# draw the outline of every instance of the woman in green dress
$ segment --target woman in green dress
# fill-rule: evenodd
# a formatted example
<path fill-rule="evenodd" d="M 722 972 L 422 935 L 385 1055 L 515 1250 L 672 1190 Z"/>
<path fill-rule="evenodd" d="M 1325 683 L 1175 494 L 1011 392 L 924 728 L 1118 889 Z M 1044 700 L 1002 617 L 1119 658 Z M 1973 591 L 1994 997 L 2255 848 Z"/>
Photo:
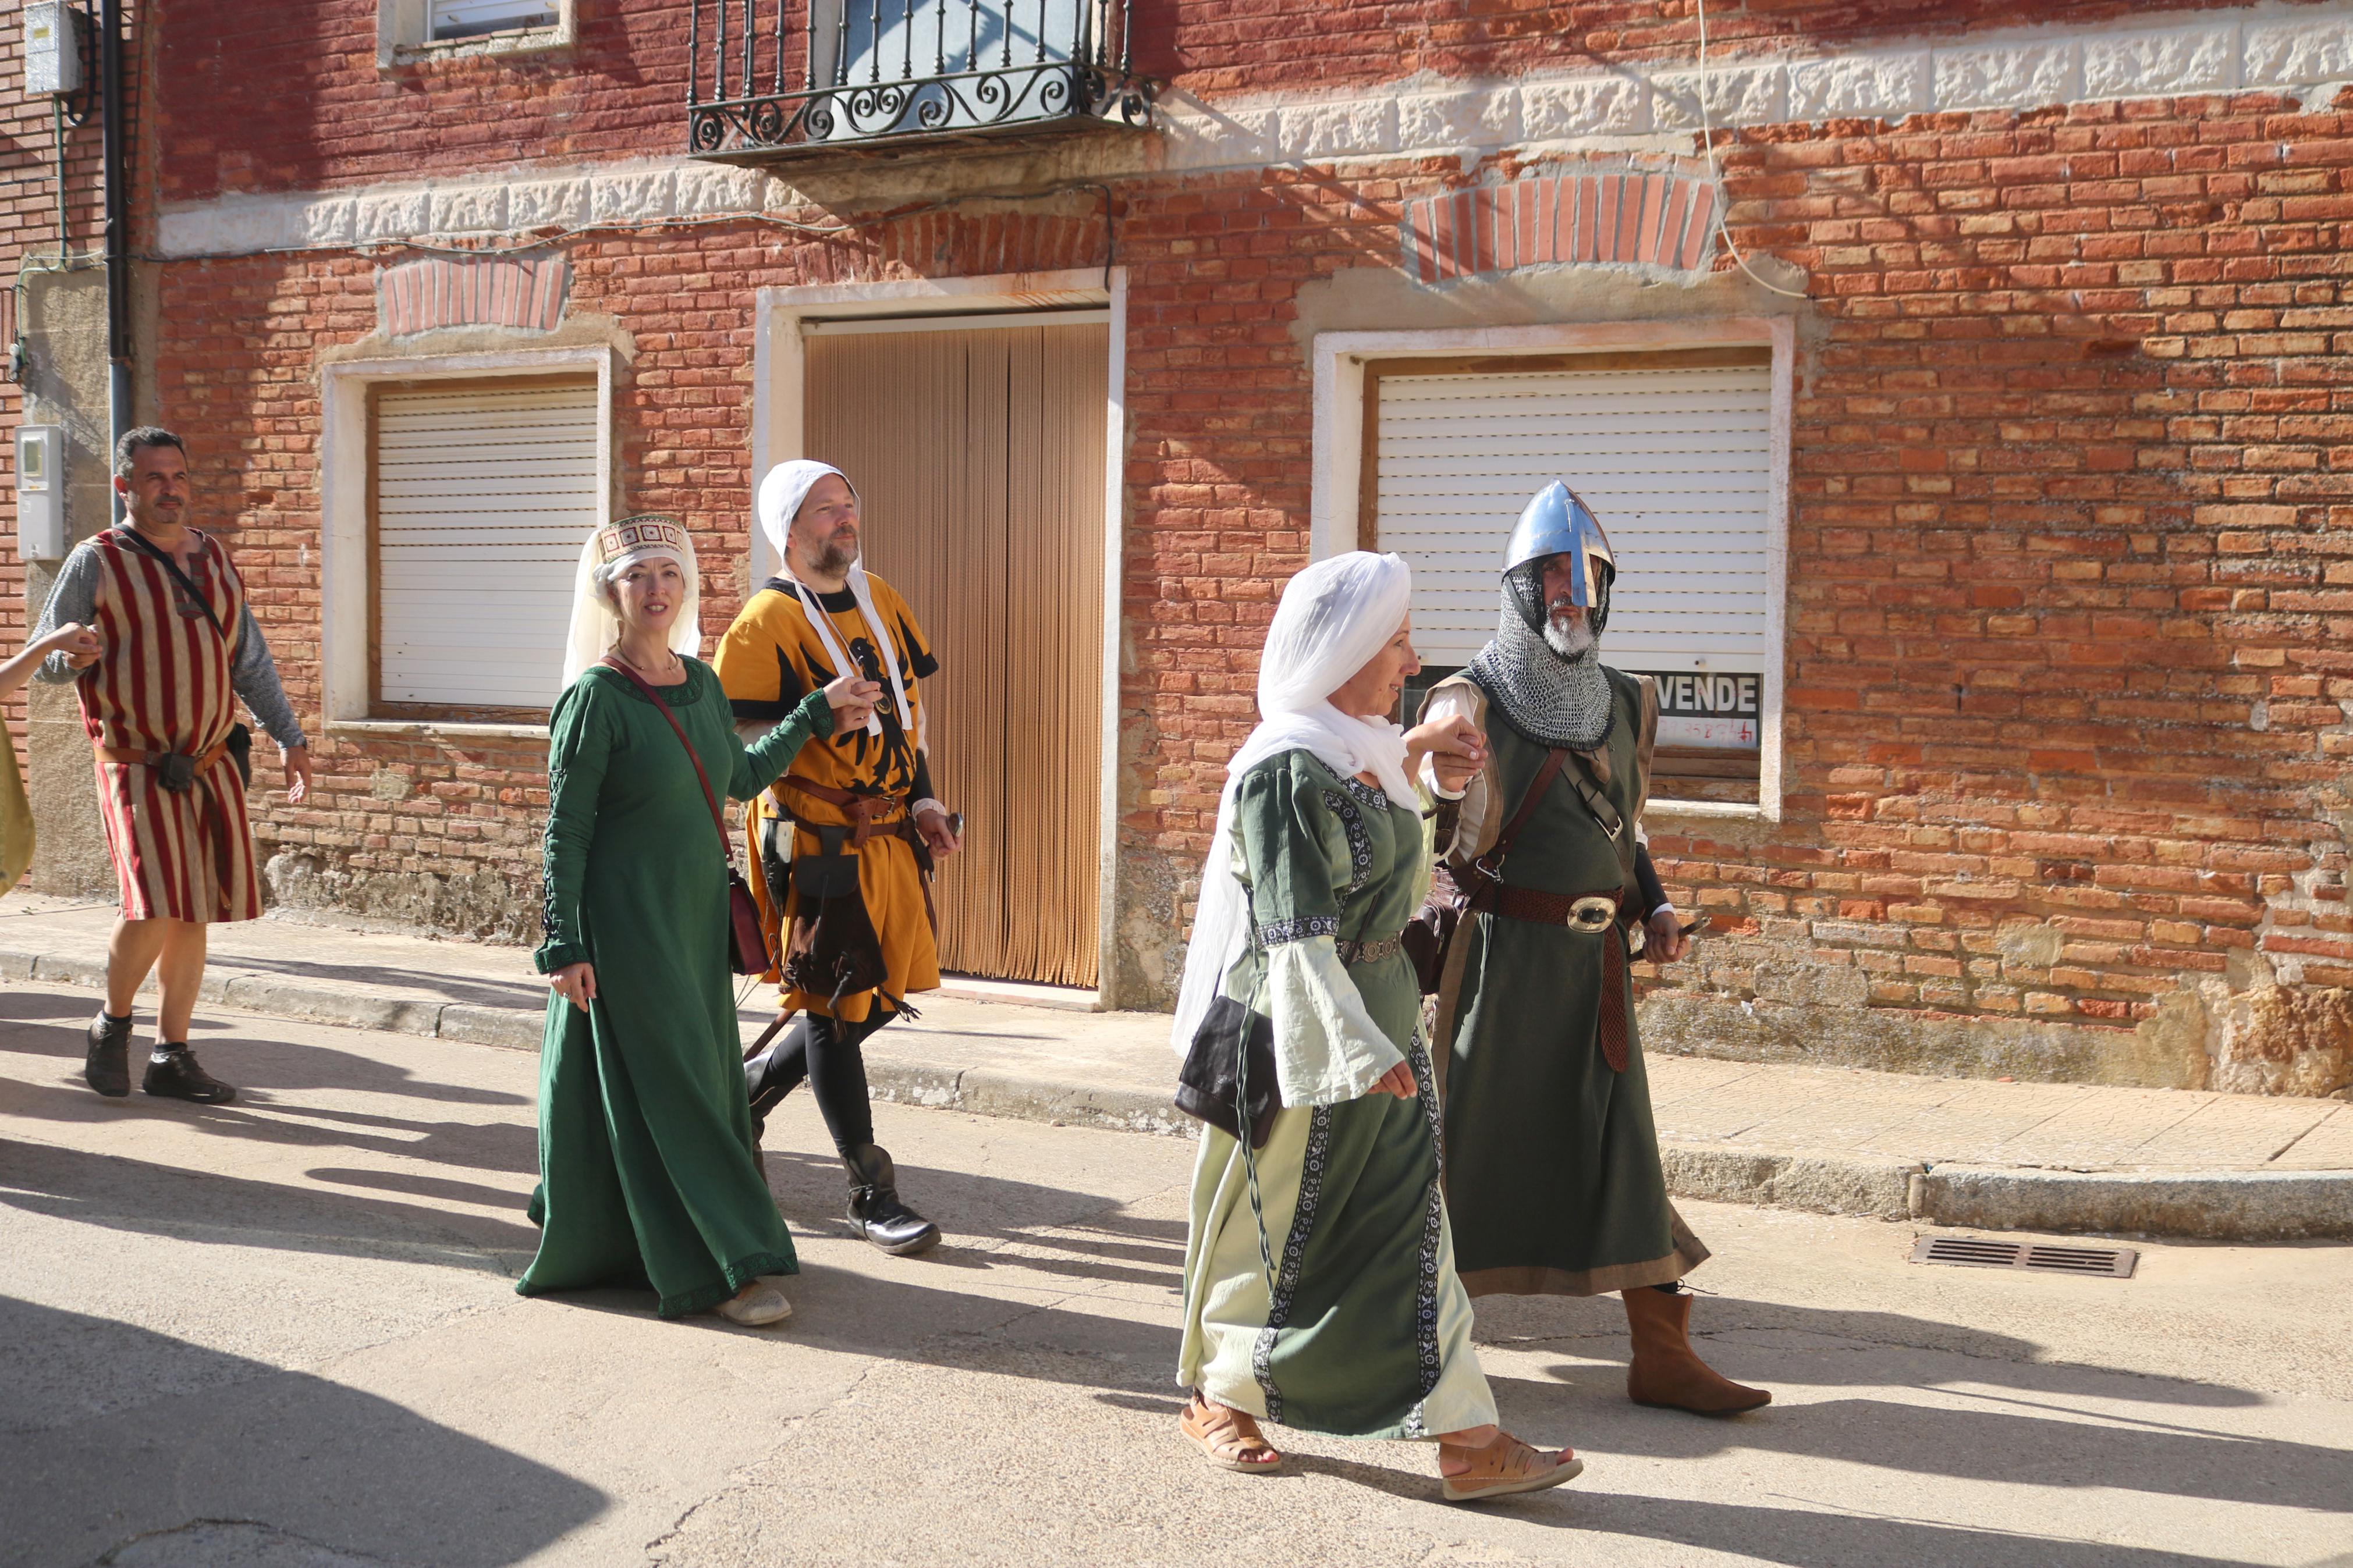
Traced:
<path fill-rule="evenodd" d="M 1471 1339 L 1471 1301 L 1456 1276 L 1439 1174 L 1439 1123 L 1414 969 L 1396 939 L 1423 897 L 1430 859 L 1410 765 L 1426 752 L 1450 784 L 1482 760 L 1458 725 L 1400 731 L 1388 718 L 1418 665 L 1409 642 L 1409 572 L 1399 556 L 1353 552 L 1313 564 L 1286 584 L 1261 663 L 1260 724 L 1232 762 L 1199 901 L 1173 1041 L 1196 1067 L 1253 1016 L 1268 1020 L 1279 1109 L 1255 1152 L 1213 1124 L 1204 1127 L 1192 1189 L 1179 1380 L 1193 1391 L 1180 1429 L 1217 1465 L 1262 1474 L 1282 1463 L 1256 1425 L 1260 1419 L 1343 1436 L 1437 1440 L 1442 1496 L 1457 1501 L 1558 1486 L 1583 1468 L 1570 1451 L 1539 1451 L 1503 1432 Z"/>
<path fill-rule="evenodd" d="M 609 1285 L 651 1287 L 665 1319 L 711 1310 L 746 1326 L 777 1322 L 791 1312 L 774 1279 L 798 1271 L 793 1246 L 759 1167 L 750 1125 L 729 959 L 729 899 L 723 844 L 696 763 L 714 791 L 741 800 L 767 786 L 807 740 L 859 721 L 879 689 L 852 676 L 814 693 L 784 722 L 748 748 L 734 734 L 729 704 L 713 671 L 697 659 L 697 573 L 691 540 L 674 520 L 640 516 L 599 530 L 584 547 L 564 690 L 552 714 L 543 942 L 534 958 L 552 986 L 542 1047 L 540 1179 L 528 1212 L 543 1231 L 538 1253 L 516 1286 L 525 1295 Z"/>

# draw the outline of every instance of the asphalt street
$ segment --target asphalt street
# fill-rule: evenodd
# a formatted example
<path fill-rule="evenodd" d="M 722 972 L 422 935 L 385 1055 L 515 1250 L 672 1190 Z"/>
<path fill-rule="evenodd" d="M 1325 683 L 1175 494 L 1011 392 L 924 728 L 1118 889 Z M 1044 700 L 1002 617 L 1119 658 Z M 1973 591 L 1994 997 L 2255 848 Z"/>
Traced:
<path fill-rule="evenodd" d="M 533 1056 L 491 1047 L 212 1013 L 195 1037 L 206 1066 L 245 1089 L 228 1108 L 99 1100 L 78 1077 L 90 993 L 23 984 L 0 993 L 0 1549 L 7 1563 L 190 1568 L 506 1564 L 1715 1564 L 2353 1565 L 2353 1247 L 2147 1244 L 2129 1281 L 1918 1266 L 1905 1260 L 1923 1226 L 1692 1203 L 1685 1214 L 1718 1256 L 1695 1277 L 1704 1352 L 1730 1375 L 1776 1390 L 1769 1410 L 1725 1423 L 1632 1406 L 1623 1398 L 1624 1322 L 1613 1300 L 1482 1302 L 1481 1352 L 1510 1428 L 1586 1454 L 1587 1474 L 1565 1490 L 1469 1509 L 1437 1501 L 1432 1449 L 1273 1432 L 1295 1462 L 1275 1479 L 1216 1472 L 1176 1437 L 1173 1370 L 1189 1144 L 1172 1139 L 882 1105 L 877 1119 L 910 1198 L 946 1227 L 950 1242 L 923 1259 L 887 1259 L 837 1226 L 843 1184 L 812 1104 L 797 1096 L 770 1125 L 769 1176 L 804 1259 L 782 1331 L 655 1320 L 649 1298 L 623 1291 L 524 1301 L 511 1289 L 536 1236 L 522 1214 L 535 1164 Z"/>

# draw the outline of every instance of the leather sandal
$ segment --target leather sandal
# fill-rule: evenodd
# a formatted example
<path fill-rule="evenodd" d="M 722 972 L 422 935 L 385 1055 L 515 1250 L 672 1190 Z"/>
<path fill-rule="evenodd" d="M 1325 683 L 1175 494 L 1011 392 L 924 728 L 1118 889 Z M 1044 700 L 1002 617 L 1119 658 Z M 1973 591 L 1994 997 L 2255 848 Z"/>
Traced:
<path fill-rule="evenodd" d="M 1251 1415 L 1206 1401 L 1196 1393 L 1180 1417 L 1180 1430 L 1215 1466 L 1239 1473 L 1269 1474 L 1282 1469 L 1284 1457 L 1266 1441 Z"/>
<path fill-rule="evenodd" d="M 1583 1469 L 1582 1461 L 1566 1447 L 1555 1456 L 1533 1447 L 1507 1433 L 1502 1433 L 1485 1447 L 1469 1451 L 1470 1468 L 1457 1475 L 1440 1475 L 1441 1495 L 1446 1501 L 1461 1502 L 1550 1489 L 1575 1479 Z M 1441 1444 L 1441 1457 L 1452 1445 Z"/>

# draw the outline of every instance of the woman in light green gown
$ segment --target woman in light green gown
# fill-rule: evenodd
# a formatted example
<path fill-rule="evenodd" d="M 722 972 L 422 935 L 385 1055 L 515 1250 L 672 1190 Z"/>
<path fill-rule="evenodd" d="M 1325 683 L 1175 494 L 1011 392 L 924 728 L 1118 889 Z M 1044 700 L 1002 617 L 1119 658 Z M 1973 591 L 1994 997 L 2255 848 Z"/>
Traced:
<path fill-rule="evenodd" d="M 1197 1063 L 1251 1017 L 1267 1020 L 1281 1106 L 1255 1152 L 1213 1124 L 1204 1127 L 1192 1189 L 1179 1380 L 1193 1391 L 1181 1428 L 1214 1464 L 1250 1474 L 1280 1468 L 1258 1420 L 1343 1436 L 1438 1440 L 1442 1496 L 1456 1501 L 1557 1486 L 1582 1469 L 1572 1452 L 1537 1450 L 1503 1432 L 1471 1339 L 1472 1307 L 1455 1271 L 1439 1173 L 1439 1121 L 1414 970 L 1396 940 L 1426 890 L 1429 861 L 1419 795 L 1409 781 L 1412 758 L 1435 751 L 1441 777 L 1465 773 L 1481 760 L 1451 726 L 1402 732 L 1387 721 L 1416 661 L 1406 617 L 1410 579 L 1401 558 L 1355 552 L 1312 565 L 1287 585 L 1261 664 L 1260 725 L 1232 763 L 1193 934 L 1175 1043 Z"/>

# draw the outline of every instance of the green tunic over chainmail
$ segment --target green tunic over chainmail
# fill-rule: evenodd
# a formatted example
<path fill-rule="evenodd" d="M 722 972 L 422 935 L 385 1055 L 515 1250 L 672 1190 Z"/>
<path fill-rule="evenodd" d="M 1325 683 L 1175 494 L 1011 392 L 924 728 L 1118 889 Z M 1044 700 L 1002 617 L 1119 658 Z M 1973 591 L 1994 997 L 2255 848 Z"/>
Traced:
<path fill-rule="evenodd" d="M 1205 1127 L 1193 1181 L 1179 1380 L 1222 1405 L 1300 1428 L 1346 1436 L 1419 1437 L 1492 1423 L 1495 1407 L 1470 1341 L 1471 1303 L 1454 1272 L 1440 1182 L 1434 1087 L 1419 1030 L 1420 998 L 1411 963 L 1392 942 L 1424 895 L 1427 860 L 1421 818 L 1377 788 L 1336 774 L 1305 750 L 1268 757 L 1239 781 L 1233 836 L 1237 875 L 1250 893 L 1253 942 L 1228 973 L 1222 992 L 1272 1019 L 1285 1103 L 1254 1163 L 1260 1209 L 1254 1214 L 1243 1150 L 1234 1138 Z M 1413 1100 L 1364 1091 L 1399 1058 L 1410 1063 L 1420 1090 Z M 1345 960 L 1335 942 L 1387 942 L 1378 955 Z M 1379 1038 L 1353 1038 L 1349 1011 Z M 1271 1289 L 1261 1238 L 1274 1259 Z"/>
<path fill-rule="evenodd" d="M 1482 912 L 1465 916 L 1450 947 L 1440 994 L 1435 1039 L 1445 1106 L 1446 1185 L 1462 1279 L 1471 1293 L 1591 1295 L 1679 1279 L 1709 1254 L 1681 1220 L 1667 1194 L 1629 979 L 1624 976 L 1628 1066 L 1613 1071 L 1599 1047 L 1599 1020 L 1607 944 L 1625 941 L 1617 927 L 1597 933 Z M 1612 725 L 1589 763 L 1624 828 L 1614 844 L 1564 770 L 1510 845 L 1500 872 L 1505 884 L 1562 895 L 1616 894 L 1632 865 L 1633 837 L 1644 800 L 1655 707 L 1636 679 L 1611 668 Z M 1524 798 L 1548 753 L 1465 678 L 1434 688 L 1425 714 L 1472 710 L 1487 739 L 1491 760 L 1464 799 L 1453 854 L 1465 862 L 1488 849 Z"/>
<path fill-rule="evenodd" d="M 551 994 L 543 1031 L 540 1115 L 541 1180 L 528 1211 L 543 1231 L 538 1253 L 516 1286 L 525 1296 L 602 1285 L 651 1285 L 664 1318 L 701 1311 L 725 1300 L 757 1276 L 797 1272 L 793 1245 L 759 1168 L 751 1126 L 729 958 L 728 889 L 721 843 L 695 767 L 660 710 L 620 673 L 593 666 L 560 696 L 552 717 L 545 865 L 545 941 L 534 955 L 542 973 L 584 960 L 593 964 L 597 995 L 585 1011 Z M 808 738 L 831 732 L 832 712 L 820 691 L 748 748 L 735 735 L 728 700 L 710 667 L 690 658 L 684 684 L 655 689 L 692 742 L 713 791 L 742 800 L 767 786 Z"/>

